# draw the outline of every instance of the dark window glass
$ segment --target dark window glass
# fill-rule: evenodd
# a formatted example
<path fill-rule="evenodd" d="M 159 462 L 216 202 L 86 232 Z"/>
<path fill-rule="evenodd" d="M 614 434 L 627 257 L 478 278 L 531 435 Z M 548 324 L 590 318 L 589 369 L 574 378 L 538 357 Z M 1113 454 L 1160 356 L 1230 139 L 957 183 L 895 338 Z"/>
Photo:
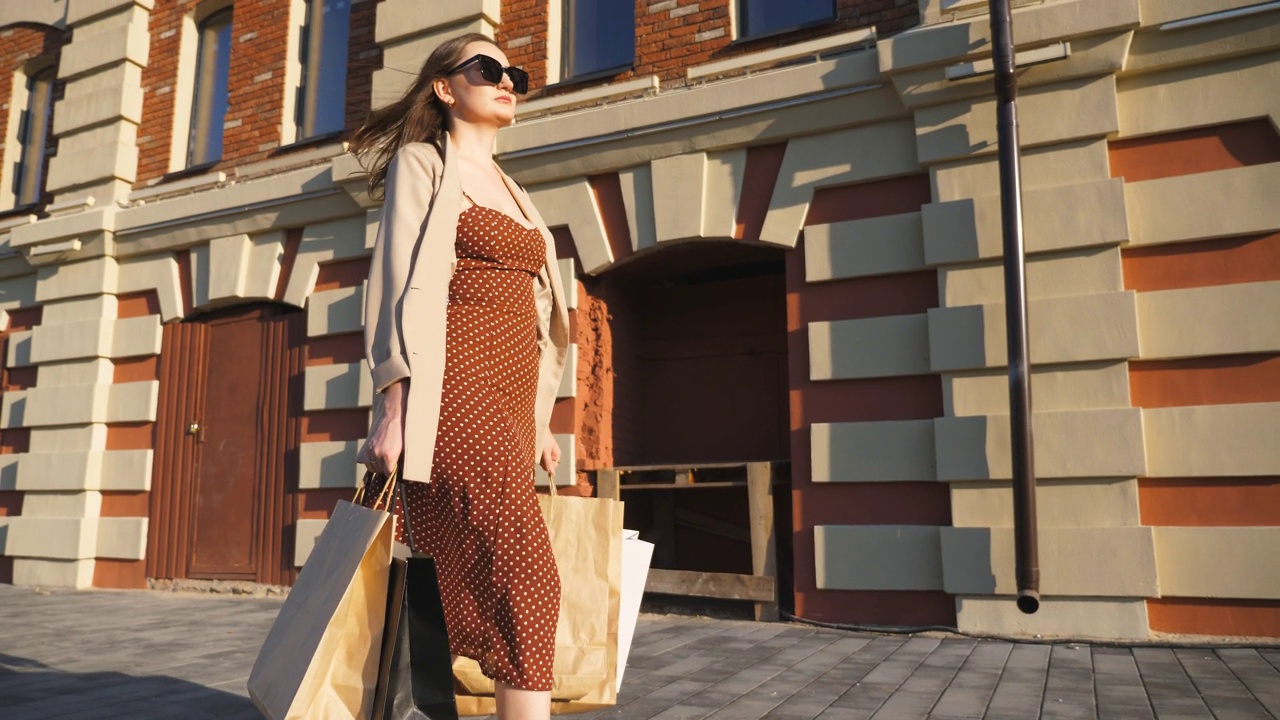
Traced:
<path fill-rule="evenodd" d="M 565 44 L 565 76 L 570 78 L 583 76 L 612 69 L 631 66 L 634 62 L 635 46 L 635 0 L 565 0 L 566 27 Z"/>
<path fill-rule="evenodd" d="M 43 175 L 49 126 L 55 70 L 51 67 L 29 75 L 26 85 L 26 106 L 21 115 L 18 136 L 20 158 L 14 180 L 15 207 L 34 204 L 39 201 L 42 191 Z"/>
<path fill-rule="evenodd" d="M 199 28 L 195 90 L 187 163 L 188 167 L 214 162 L 222 158 L 224 125 L 228 107 L 228 81 L 231 38 L 232 10 L 228 8 L 213 14 L 202 22 Z"/>
<path fill-rule="evenodd" d="M 812 23 L 836 19 L 836 9 L 834 0 L 739 0 L 739 19 L 741 27 L 740 37 L 746 37 L 764 35 Z"/>
<path fill-rule="evenodd" d="M 350 0 L 309 0 L 306 25 L 303 30 L 302 57 L 303 73 L 299 96 L 299 140 L 341 131 L 345 126 L 345 97 L 350 21 Z"/>

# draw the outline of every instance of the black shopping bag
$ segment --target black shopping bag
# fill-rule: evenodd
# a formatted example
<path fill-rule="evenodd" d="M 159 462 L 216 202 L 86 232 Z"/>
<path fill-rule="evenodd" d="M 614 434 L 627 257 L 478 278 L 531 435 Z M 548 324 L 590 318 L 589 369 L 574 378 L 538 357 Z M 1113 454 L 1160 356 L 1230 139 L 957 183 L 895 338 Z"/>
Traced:
<path fill-rule="evenodd" d="M 374 706 L 373 720 L 458 720 L 450 648 L 434 558 L 410 552 L 405 546 L 395 543 L 389 577 L 387 612 Z M 411 545 L 413 536 L 406 504 L 403 515 L 407 537 Z M 404 487 L 399 487 L 401 502 L 405 499 Z"/>

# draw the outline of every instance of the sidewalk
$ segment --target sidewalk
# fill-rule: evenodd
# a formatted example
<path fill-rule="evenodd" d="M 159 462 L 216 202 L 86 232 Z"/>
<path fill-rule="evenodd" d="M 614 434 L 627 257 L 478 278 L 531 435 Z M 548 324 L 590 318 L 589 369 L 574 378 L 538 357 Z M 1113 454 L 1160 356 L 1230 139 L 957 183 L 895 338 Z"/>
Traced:
<path fill-rule="evenodd" d="M 966 639 L 867 635 L 788 624 L 764 624 L 693 617 L 643 615 L 618 707 L 575 717 L 626 720 L 755 720 L 834 720 L 1094 718 L 1180 720 L 1268 719 L 1280 716 L 1280 647 L 1216 649 L 1117 648 L 1074 645 L 1035 645 Z M 248 672 L 281 601 L 184 593 L 87 591 L 45 593 L 0 584 L 0 717 L 5 720 L 131 718 L 138 720 L 181 718 L 258 718 L 244 688 Z"/>

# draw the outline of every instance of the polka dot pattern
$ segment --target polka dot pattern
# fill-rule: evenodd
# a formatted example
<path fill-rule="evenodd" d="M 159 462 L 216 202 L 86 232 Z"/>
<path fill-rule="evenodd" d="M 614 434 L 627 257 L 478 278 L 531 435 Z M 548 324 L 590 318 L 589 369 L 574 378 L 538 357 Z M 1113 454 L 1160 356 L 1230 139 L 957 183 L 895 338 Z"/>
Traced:
<path fill-rule="evenodd" d="M 445 373 L 431 484 L 406 482 L 407 507 L 418 549 L 436 558 L 452 653 L 476 659 L 485 675 L 523 690 L 551 691 L 552 670 L 560 597 L 560 579 L 533 485 L 536 448 L 535 405 L 539 366 L 534 281 L 547 260 L 543 236 L 503 212 L 475 205 L 460 215 L 456 245 L 458 264 L 449 289 Z M 402 522 L 397 529 L 404 542 Z"/>

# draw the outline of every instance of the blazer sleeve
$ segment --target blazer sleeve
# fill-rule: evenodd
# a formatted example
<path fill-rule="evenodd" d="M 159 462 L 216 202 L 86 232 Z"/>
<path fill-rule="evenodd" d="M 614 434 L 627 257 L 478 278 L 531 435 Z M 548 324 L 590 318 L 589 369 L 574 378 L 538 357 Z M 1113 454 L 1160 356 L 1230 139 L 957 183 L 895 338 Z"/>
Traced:
<path fill-rule="evenodd" d="M 415 257 L 424 231 L 441 170 L 439 158 L 424 146 L 411 144 L 400 149 L 393 158 L 386 178 L 383 211 L 373 251 L 365 300 L 365 351 L 375 390 L 380 393 L 393 383 L 410 376 L 410 365 L 404 344 L 403 323 L 403 303 Z"/>

